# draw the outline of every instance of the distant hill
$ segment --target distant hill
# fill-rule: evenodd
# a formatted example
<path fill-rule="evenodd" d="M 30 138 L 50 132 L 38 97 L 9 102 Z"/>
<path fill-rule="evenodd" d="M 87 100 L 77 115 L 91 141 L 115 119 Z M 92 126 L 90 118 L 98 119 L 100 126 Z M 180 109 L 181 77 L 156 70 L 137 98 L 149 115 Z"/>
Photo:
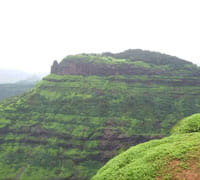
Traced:
<path fill-rule="evenodd" d="M 0 69 L 0 84 L 13 83 L 15 83 L 21 81 L 27 81 L 31 82 L 41 80 L 41 78 L 45 75 L 41 74 L 36 75 L 29 73 L 18 70 L 6 69 Z"/>
<path fill-rule="evenodd" d="M 21 83 L 4 84 L 0 84 L 0 101 L 9 97 L 17 96 L 18 95 L 22 94 L 26 92 L 35 86 L 36 82 L 23 82 Z"/>
<path fill-rule="evenodd" d="M 23 80 L 29 77 L 31 74 L 21 71 L 17 70 L 4 69 L 0 69 L 0 84 L 5 83 L 14 83 L 18 81 Z"/>
<path fill-rule="evenodd" d="M 16 82 L 18 83 L 16 84 L 34 84 L 40 80 L 41 80 L 44 75 L 32 75 L 27 78 Z"/>
<path fill-rule="evenodd" d="M 200 112 L 200 68 L 186 60 L 182 60 L 176 57 L 154 52 L 138 50 L 128 50 L 124 52 L 115 54 L 111 53 L 103 54 L 80 54 L 66 57 L 60 62 L 55 61 L 51 68 L 51 74 L 45 77 L 31 90 L 17 97 L 10 98 L 0 103 L 0 178 L 5 179 L 32 180 L 50 180 L 54 179 L 65 180 L 88 180 L 110 159 L 134 145 L 150 140 L 169 136 L 171 128 L 181 119 L 192 114 Z M 138 159 L 152 146 L 153 143 L 142 146 L 137 155 Z M 169 148 L 167 142 L 175 142 L 171 136 L 169 139 L 163 140 L 166 145 L 161 150 Z M 156 160 L 149 156 L 146 160 L 150 165 Z M 178 139 L 182 148 L 184 141 L 184 135 Z M 153 142 L 162 144 L 162 140 Z M 157 158 L 157 151 L 154 157 Z M 118 163 L 122 168 L 123 164 Z M 116 179 L 121 177 L 114 176 Z"/>
<path fill-rule="evenodd" d="M 0 69 L 0 100 L 2 100 L 6 98 L 22 94 L 23 93 L 34 87 L 35 84 L 40 80 L 41 80 L 44 75 L 42 74 L 34 75 L 30 73 L 26 73 L 18 70 L 10 70 Z"/>

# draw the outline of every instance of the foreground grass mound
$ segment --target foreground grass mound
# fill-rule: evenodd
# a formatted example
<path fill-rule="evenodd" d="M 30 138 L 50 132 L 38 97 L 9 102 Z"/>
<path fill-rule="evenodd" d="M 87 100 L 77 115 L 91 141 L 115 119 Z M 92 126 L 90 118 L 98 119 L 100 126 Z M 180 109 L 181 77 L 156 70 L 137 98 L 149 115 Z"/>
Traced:
<path fill-rule="evenodd" d="M 200 132 L 200 114 L 194 114 L 194 115 L 187 117 L 182 120 L 173 128 L 171 132 L 172 132 L 172 134 L 188 133 L 195 132 Z"/>
<path fill-rule="evenodd" d="M 196 179 L 200 179 L 200 155 L 199 157 L 200 151 L 200 132 L 191 132 L 193 133 L 177 134 L 173 135 L 169 137 L 158 140 L 153 140 L 133 147 L 109 161 L 104 167 L 100 169 L 96 175 L 91 180 L 163 180 L 172 180 L 176 179 L 179 180 L 188 179 L 192 180 Z M 179 124 L 184 124 L 184 122 L 194 122 L 196 117 L 197 123 L 199 120 L 199 113 L 189 117 L 182 120 Z"/>

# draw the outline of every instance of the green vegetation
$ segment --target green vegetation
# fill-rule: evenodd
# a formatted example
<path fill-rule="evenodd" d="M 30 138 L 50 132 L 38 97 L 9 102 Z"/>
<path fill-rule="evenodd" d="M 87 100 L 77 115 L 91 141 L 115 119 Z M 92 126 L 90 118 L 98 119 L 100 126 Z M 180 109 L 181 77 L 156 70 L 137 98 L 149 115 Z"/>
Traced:
<path fill-rule="evenodd" d="M 103 56 L 108 56 L 113 57 L 118 59 L 122 58 L 131 60 L 132 61 L 140 60 L 146 62 L 158 65 L 168 65 L 175 66 L 179 67 L 183 65 L 192 65 L 192 63 L 176 57 L 156 52 L 149 51 L 145 51 L 140 49 L 130 49 L 123 52 L 117 53 L 115 54 L 107 52 L 108 53 L 103 53 Z"/>
<path fill-rule="evenodd" d="M 171 130 L 172 134 L 181 134 L 185 133 L 200 132 L 200 114 L 195 114 L 189 117 L 185 118 L 178 123 L 177 124 L 172 130 L 172 132 Z"/>
<path fill-rule="evenodd" d="M 157 66 L 151 63 L 142 61 L 141 60 L 137 60 L 133 61 L 129 59 L 116 58 L 108 56 L 99 55 L 83 54 L 78 54 L 80 55 L 76 55 L 72 56 L 72 55 L 65 57 L 61 63 L 61 65 L 65 65 L 71 63 L 86 63 L 103 64 L 116 64 L 120 65 L 125 64 L 135 65 L 136 67 L 153 68 L 160 68 L 160 66 Z"/>
<path fill-rule="evenodd" d="M 81 63 L 84 61 L 106 64 L 113 63 L 119 65 L 129 63 L 135 64 L 138 67 L 153 68 L 171 71 L 172 73 L 156 75 L 128 75 L 96 76 L 68 75 L 59 75 L 51 74 L 38 83 L 35 87 L 25 94 L 2 101 L 0 105 L 0 176 L 2 180 L 8 179 L 31 180 L 73 179 L 86 180 L 93 176 L 97 171 L 101 167 L 111 158 L 133 145 L 152 139 L 159 138 L 169 135 L 171 127 L 184 117 L 199 112 L 200 102 L 200 81 L 198 76 L 193 74 L 199 72 L 198 68 L 190 63 L 180 60 L 181 66 L 173 68 L 172 64 L 168 63 L 161 64 L 143 61 L 139 57 L 134 61 L 125 57 L 110 57 L 102 55 L 79 55 L 67 57 L 60 64 L 70 61 Z"/>
<path fill-rule="evenodd" d="M 196 179 L 192 177 L 200 178 L 200 169 L 199 165 L 200 161 L 199 154 L 200 142 L 199 144 L 200 137 L 199 128 L 195 132 L 194 128 L 193 131 L 186 131 L 187 133 L 173 135 L 169 137 L 158 140 L 154 140 L 132 147 L 125 152 L 119 155 L 108 162 L 105 166 L 101 168 L 98 172 L 92 179 L 93 180 L 148 180 L 162 179 L 165 180 L 184 179 L 188 177 L 194 179 Z M 182 120 L 177 127 L 180 131 L 181 128 L 185 129 L 184 123 L 189 126 L 189 124 L 193 126 L 195 119 L 198 123 L 200 115 L 196 114 Z"/>
<path fill-rule="evenodd" d="M 66 64 L 70 62 L 77 63 L 93 63 L 110 64 L 116 64 L 131 63 L 131 61 L 124 59 L 117 59 L 112 57 L 108 57 L 97 55 L 85 54 L 82 54 L 73 56 L 72 55 L 65 57 L 61 63 L 62 65 Z"/>

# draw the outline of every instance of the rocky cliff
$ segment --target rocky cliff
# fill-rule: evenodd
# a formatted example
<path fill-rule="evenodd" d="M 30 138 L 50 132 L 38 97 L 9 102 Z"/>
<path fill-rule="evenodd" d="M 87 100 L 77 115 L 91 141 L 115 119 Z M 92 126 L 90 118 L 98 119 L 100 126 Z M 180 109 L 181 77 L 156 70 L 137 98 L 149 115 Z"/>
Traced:
<path fill-rule="evenodd" d="M 163 70 L 159 69 L 153 69 L 141 67 L 137 67 L 136 65 L 130 64 L 124 64 L 120 65 L 114 64 L 101 64 L 83 63 L 79 63 L 79 64 L 71 62 L 70 63 L 65 65 L 60 64 L 56 61 L 55 60 L 51 68 L 51 72 L 52 74 L 63 75 L 82 75 L 86 76 L 95 75 L 101 76 L 118 75 L 153 75 L 166 74 L 168 73 Z"/>

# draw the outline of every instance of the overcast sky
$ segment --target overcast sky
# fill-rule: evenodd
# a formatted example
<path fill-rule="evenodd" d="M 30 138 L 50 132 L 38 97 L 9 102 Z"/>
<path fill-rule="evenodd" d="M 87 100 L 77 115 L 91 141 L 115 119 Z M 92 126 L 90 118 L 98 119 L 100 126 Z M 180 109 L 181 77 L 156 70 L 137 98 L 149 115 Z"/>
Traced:
<path fill-rule="evenodd" d="M 56 58 L 59 62 L 66 55 L 86 52 L 87 53 L 93 52 L 98 53 L 108 51 L 115 52 L 119 52 L 126 49 L 135 48 L 157 51 L 177 56 L 191 61 L 200 65 L 200 4 L 199 0 L 0 0 L 0 68 L 10 68 L 19 69 L 30 72 L 48 72 L 52 63 Z"/>

